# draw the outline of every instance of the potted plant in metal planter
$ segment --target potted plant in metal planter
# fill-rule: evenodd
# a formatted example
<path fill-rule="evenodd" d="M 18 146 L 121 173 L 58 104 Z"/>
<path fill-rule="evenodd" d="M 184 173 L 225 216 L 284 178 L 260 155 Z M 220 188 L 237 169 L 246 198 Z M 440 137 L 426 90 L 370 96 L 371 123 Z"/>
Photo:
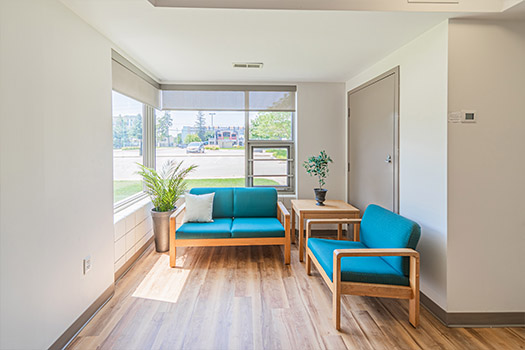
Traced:
<path fill-rule="evenodd" d="M 153 228 L 155 239 L 156 252 L 165 252 L 169 250 L 169 218 L 176 208 L 175 204 L 180 197 L 184 194 L 186 187 L 185 177 L 198 166 L 192 165 L 186 168 L 182 167 L 183 161 L 179 163 L 173 160 L 168 160 L 159 172 L 154 169 L 150 168 L 138 163 L 140 169 L 137 173 L 143 177 L 145 187 L 145 191 L 150 197 L 154 206 L 151 212 L 153 223 Z"/>
<path fill-rule="evenodd" d="M 334 161 L 327 155 L 324 150 L 320 152 L 319 156 L 314 156 L 310 157 L 303 163 L 303 167 L 305 168 L 307 173 L 311 176 L 317 176 L 318 178 L 319 188 L 314 188 L 315 196 L 316 201 L 317 201 L 316 205 L 320 206 L 324 206 L 324 202 L 326 198 L 327 189 L 322 189 L 325 184 L 325 180 L 328 175 L 329 169 L 328 170 L 328 164 Z"/>

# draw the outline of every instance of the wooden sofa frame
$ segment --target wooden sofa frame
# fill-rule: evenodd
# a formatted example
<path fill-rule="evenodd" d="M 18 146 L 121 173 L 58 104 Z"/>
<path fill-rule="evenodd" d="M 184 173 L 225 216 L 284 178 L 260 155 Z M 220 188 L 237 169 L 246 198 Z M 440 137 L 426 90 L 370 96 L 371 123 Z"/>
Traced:
<path fill-rule="evenodd" d="M 333 311 L 332 315 L 334 327 L 340 331 L 341 303 L 341 294 L 378 297 L 383 297 L 405 299 L 409 299 L 409 322 L 415 327 L 419 326 L 420 303 L 419 286 L 420 264 L 419 253 L 412 249 L 403 248 L 383 249 L 369 248 L 371 249 L 338 249 L 334 251 L 333 258 L 333 271 L 332 282 L 306 243 L 307 248 L 306 261 L 306 273 L 311 276 L 311 262 L 313 262 L 326 284 L 332 292 L 333 298 Z M 409 280 L 409 286 L 392 285 L 368 283 L 348 282 L 341 281 L 341 259 L 344 257 L 360 257 L 371 256 L 397 256 L 410 257 Z M 360 225 L 361 219 L 312 219 L 307 221 L 306 240 L 311 234 L 311 227 L 315 224 L 349 224 Z M 353 240 L 358 240 L 356 235 Z"/>
<path fill-rule="evenodd" d="M 266 237 L 244 238 L 228 238 L 194 239 L 176 239 L 176 233 L 177 225 L 182 224 L 183 213 L 185 213 L 186 205 L 182 204 L 170 217 L 170 230 L 169 245 L 170 267 L 176 267 L 176 247 L 196 247 L 219 246 L 241 246 L 264 245 L 284 245 L 284 256 L 285 264 L 290 264 L 291 248 L 290 221 L 290 214 L 282 202 L 278 200 L 277 207 L 277 217 L 285 229 L 285 237 Z"/>

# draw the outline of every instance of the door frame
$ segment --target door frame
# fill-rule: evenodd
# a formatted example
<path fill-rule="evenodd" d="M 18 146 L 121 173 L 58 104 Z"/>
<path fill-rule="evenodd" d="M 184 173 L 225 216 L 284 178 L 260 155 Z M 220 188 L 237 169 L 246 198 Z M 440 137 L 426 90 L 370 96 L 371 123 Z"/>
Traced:
<path fill-rule="evenodd" d="M 399 145 L 399 122 L 400 114 L 399 110 L 400 72 L 400 67 L 397 66 L 347 92 L 347 142 L 346 146 L 347 150 L 347 163 L 348 167 L 347 172 L 347 202 L 350 197 L 350 151 L 350 119 L 351 113 L 350 96 L 355 93 L 365 88 L 390 76 L 394 76 L 394 133 L 393 137 L 394 141 L 393 168 L 393 183 L 394 187 L 393 200 L 393 208 L 395 213 L 399 213 L 399 160 L 400 156 Z"/>

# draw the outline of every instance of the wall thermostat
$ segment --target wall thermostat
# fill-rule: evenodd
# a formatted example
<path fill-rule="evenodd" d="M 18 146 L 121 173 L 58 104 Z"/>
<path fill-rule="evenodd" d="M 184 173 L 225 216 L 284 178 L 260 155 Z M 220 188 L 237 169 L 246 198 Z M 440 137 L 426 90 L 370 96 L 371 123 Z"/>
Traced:
<path fill-rule="evenodd" d="M 461 122 L 464 123 L 476 123 L 476 111 L 472 110 L 462 110 L 461 113 Z"/>

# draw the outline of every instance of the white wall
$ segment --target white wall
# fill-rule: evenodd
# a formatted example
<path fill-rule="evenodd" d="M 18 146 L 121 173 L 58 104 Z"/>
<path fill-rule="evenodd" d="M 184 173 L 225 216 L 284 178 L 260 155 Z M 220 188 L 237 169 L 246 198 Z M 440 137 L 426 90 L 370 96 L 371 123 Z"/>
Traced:
<path fill-rule="evenodd" d="M 443 308 L 447 307 L 447 170 L 447 126 L 446 122 L 447 110 L 447 61 L 448 23 L 445 21 L 399 49 L 375 64 L 370 68 L 345 83 L 348 91 L 399 65 L 400 69 L 400 213 L 422 225 L 422 234 L 418 249 L 421 255 L 421 291 Z M 346 131 L 346 125 L 341 128 Z"/>
<path fill-rule="evenodd" d="M 327 199 L 345 200 L 346 163 L 345 148 L 345 92 L 343 83 L 297 83 L 297 121 L 296 125 L 297 171 L 297 197 L 303 199 L 314 199 L 315 195 L 313 189 L 318 187 L 317 179 L 308 175 L 302 165 L 308 157 L 318 155 L 321 150 L 325 150 L 334 162 L 329 165 L 329 175 L 326 181 Z"/>
<path fill-rule="evenodd" d="M 1 292 L 0 309 L 0 349 L 41 349 L 49 347 L 114 281 L 114 261 L 112 188 L 111 56 L 110 43 L 60 3 L 53 0 L 11 1 L 0 2 L 0 108 L 1 112 L 0 131 L 0 225 L 1 231 L 0 254 Z M 83 276 L 82 259 L 91 254 L 93 269 Z"/>
<path fill-rule="evenodd" d="M 449 312 L 525 312 L 525 136 L 525 22 L 507 22 L 464 20 L 452 20 L 449 29 L 449 111 L 472 109 L 477 111 L 477 124 L 449 124 L 448 169 L 448 220 L 448 288 Z"/>

